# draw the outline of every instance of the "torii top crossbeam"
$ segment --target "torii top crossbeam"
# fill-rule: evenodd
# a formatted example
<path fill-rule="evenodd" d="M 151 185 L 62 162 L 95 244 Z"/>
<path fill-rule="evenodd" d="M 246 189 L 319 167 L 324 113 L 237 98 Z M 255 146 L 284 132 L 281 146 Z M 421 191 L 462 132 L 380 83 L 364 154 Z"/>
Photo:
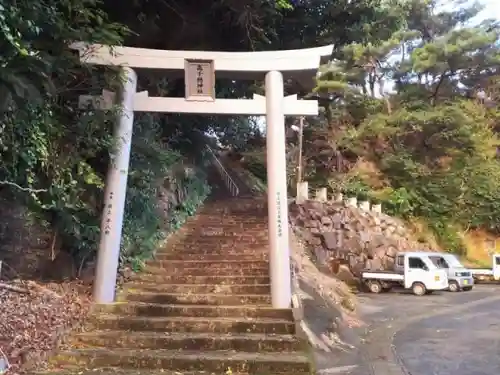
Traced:
<path fill-rule="evenodd" d="M 81 42 L 72 44 L 72 48 L 79 51 L 81 61 L 92 64 L 113 66 L 127 66 L 131 68 L 141 68 L 171 70 L 184 70 L 186 59 L 214 61 L 214 67 L 217 77 L 221 78 L 244 79 L 261 79 L 268 71 L 281 71 L 285 77 L 306 75 L 311 77 L 315 74 L 321 63 L 330 58 L 333 49 L 333 45 L 305 49 L 274 51 L 248 52 L 183 51 L 149 49 L 128 47 L 113 47 L 112 50 L 109 46 L 96 44 L 90 45 Z"/>
<path fill-rule="evenodd" d="M 70 46 L 79 52 L 80 60 L 85 63 L 110 66 L 121 66 L 136 69 L 161 69 L 168 76 L 185 73 L 186 91 L 192 94 L 186 94 L 186 99 L 177 98 L 151 97 L 145 92 L 135 94 L 133 107 L 135 111 L 221 114 L 262 115 L 266 113 L 265 99 L 257 95 L 252 99 L 215 99 L 215 78 L 246 79 L 262 80 L 267 72 L 279 71 L 287 78 L 291 77 L 304 88 L 309 88 L 314 82 L 313 78 L 322 60 L 330 58 L 333 46 L 328 46 L 296 50 L 249 52 L 178 51 L 149 49 L 128 47 L 112 47 L 104 45 L 91 45 L 79 42 Z M 318 115 L 318 101 L 308 100 L 298 100 L 296 96 L 285 97 L 285 115 Z M 112 106 L 111 96 L 104 94 L 98 97 L 82 96 L 80 105 L 85 106 L 92 101 L 97 101 L 101 110 Z M 201 91 L 196 94 L 196 71 L 192 70 L 196 65 L 204 74 Z M 194 107 L 193 102 L 198 103 Z"/>

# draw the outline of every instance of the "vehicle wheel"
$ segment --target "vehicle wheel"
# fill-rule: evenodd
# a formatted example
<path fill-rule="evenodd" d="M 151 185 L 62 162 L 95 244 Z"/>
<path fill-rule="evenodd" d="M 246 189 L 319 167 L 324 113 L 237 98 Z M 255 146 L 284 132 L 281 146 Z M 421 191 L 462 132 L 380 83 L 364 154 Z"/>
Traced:
<path fill-rule="evenodd" d="M 372 281 L 368 284 L 370 292 L 375 293 L 379 293 L 382 291 L 382 287 L 381 284 L 377 281 Z"/>
<path fill-rule="evenodd" d="M 460 287 L 458 283 L 455 281 L 449 281 L 449 288 L 448 288 L 450 292 L 458 292 L 460 291 Z"/>
<path fill-rule="evenodd" d="M 472 287 L 463 287 L 462 290 L 465 291 L 471 291 L 472 289 Z"/>
<path fill-rule="evenodd" d="M 414 295 L 421 296 L 425 295 L 427 291 L 425 286 L 424 284 L 419 282 L 415 282 L 412 286 L 412 291 Z"/>

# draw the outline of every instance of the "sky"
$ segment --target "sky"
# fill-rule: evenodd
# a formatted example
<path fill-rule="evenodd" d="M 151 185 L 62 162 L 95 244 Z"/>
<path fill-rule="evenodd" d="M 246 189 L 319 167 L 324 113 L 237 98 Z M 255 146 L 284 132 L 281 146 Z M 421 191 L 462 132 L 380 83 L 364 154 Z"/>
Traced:
<path fill-rule="evenodd" d="M 478 16 L 478 18 L 495 18 L 500 19 L 500 1 L 498 0 L 483 0 L 479 2 L 482 3 L 485 7 L 485 8 Z"/>

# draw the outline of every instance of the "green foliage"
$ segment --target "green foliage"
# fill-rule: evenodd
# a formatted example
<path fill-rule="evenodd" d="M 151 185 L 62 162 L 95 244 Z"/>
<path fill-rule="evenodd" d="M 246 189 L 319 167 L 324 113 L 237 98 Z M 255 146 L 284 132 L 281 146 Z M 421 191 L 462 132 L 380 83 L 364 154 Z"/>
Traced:
<path fill-rule="evenodd" d="M 253 153 L 245 153 L 244 156 L 245 159 L 244 164 L 245 168 L 265 184 L 267 183 L 267 169 L 266 164 L 265 155 Z"/>
<path fill-rule="evenodd" d="M 157 191 L 165 176 L 178 165 L 182 162 L 182 156 L 178 153 L 163 146 L 157 141 L 151 140 L 151 132 L 147 131 L 142 136 L 137 136 L 138 142 L 143 144 L 144 150 L 139 146 L 132 154 L 129 187 L 127 194 L 127 202 L 125 211 L 123 240 L 121 255 L 121 262 L 131 263 L 135 268 L 139 268 L 143 261 L 151 257 L 157 249 L 158 245 L 170 233 L 178 229 L 188 217 L 194 215 L 209 193 L 210 189 L 206 182 L 206 177 L 201 169 L 194 174 L 186 176 L 184 173 L 173 177 L 179 190 L 187 193 L 180 205 L 173 207 L 167 212 L 168 218 L 168 225 L 164 224 L 161 212 L 158 207 L 158 196 Z M 150 149 L 147 157 L 143 152 L 146 148 Z"/>
<path fill-rule="evenodd" d="M 116 71 L 82 65 L 68 46 L 72 40 L 117 45 L 124 41 L 128 45 L 145 48 L 236 51 L 301 48 L 333 44 L 335 62 L 323 67 L 316 91 L 325 107 L 326 124 L 312 124 L 304 133 L 305 176 L 321 183 L 337 179 L 335 187 L 362 198 L 379 199 L 395 214 L 406 217 L 421 216 L 433 221 L 444 239 L 454 225 L 498 228 L 500 170 L 495 155 L 500 115 L 492 108 L 477 103 L 474 96 L 497 71 L 499 62 L 498 25 L 491 22 L 475 27 L 458 27 L 480 11 L 476 5 L 438 12 L 435 1 L 363 0 L 313 1 L 267 0 L 237 2 L 220 0 L 202 5 L 193 2 L 137 1 L 57 0 L 0 2 L 0 121 L 0 184 L 7 187 L 14 198 L 27 204 L 36 217 L 50 224 L 63 240 L 63 247 L 82 260 L 93 255 L 99 235 L 100 206 L 115 114 L 76 109 L 80 94 L 95 94 L 106 88 L 116 90 L 118 81 Z M 173 115 L 165 116 L 137 116 L 131 160 L 122 256 L 124 261 L 138 262 L 148 256 L 165 234 L 154 204 L 160 180 L 175 166 L 186 162 L 202 164 L 206 134 L 217 135 L 222 144 L 244 150 L 262 147 L 262 135 L 254 122 L 240 118 Z M 174 230 L 192 213 L 208 193 L 205 181 L 198 171 L 192 176 L 175 176 L 186 195 L 186 200 L 172 210 L 168 230 Z M 139 88 L 158 96 L 183 96 L 183 81 L 141 72 Z M 374 163 L 387 180 L 383 195 L 360 176 L 342 178 L 361 156 Z M 256 88 L 254 82 L 217 81 L 217 93 L 224 97 L 248 97 Z M 264 182 L 268 176 L 262 151 L 259 157 L 247 157 L 247 167 Z M 294 152 L 289 152 L 289 184 L 294 183 Z M 387 94 L 388 82 L 395 81 L 395 92 Z"/>
<path fill-rule="evenodd" d="M 106 125 L 111 121 L 107 113 L 93 114 L 86 112 L 73 115 L 74 124 L 61 123 L 57 106 L 50 102 L 43 105 L 35 106 L 28 104 L 13 113 L 5 113 L 1 128 L 2 135 L 0 157 L 0 178 L 17 184 L 23 188 L 12 191 L 15 197 L 24 201 L 36 217 L 51 224 L 63 240 L 72 239 L 66 244 L 71 252 L 73 244 L 82 247 L 93 247 L 99 232 L 98 226 L 92 225 L 99 213 L 96 197 L 100 197 L 104 185 L 102 175 L 94 169 L 93 162 L 112 144 Z M 67 145 L 78 145 L 81 154 L 72 154 L 73 148 Z"/>
<path fill-rule="evenodd" d="M 167 173 L 173 166 L 182 161 L 181 155 L 161 144 L 158 140 L 160 132 L 154 117 L 149 115 L 140 115 L 135 118 L 135 126 L 134 139 L 130 162 L 129 177 L 125 210 L 121 256 L 121 261 L 136 263 L 151 256 L 159 242 L 164 236 L 161 217 L 158 207 L 158 196 L 157 191 Z"/>
<path fill-rule="evenodd" d="M 292 3 L 288 0 L 276 0 L 275 3 L 275 7 L 278 9 L 290 10 L 294 8 L 293 7 Z"/>
<path fill-rule="evenodd" d="M 117 89 L 120 85 L 120 78 L 115 70 L 98 68 L 82 65 L 68 46 L 69 41 L 87 41 L 113 45 L 120 43 L 127 30 L 124 26 L 110 22 L 96 0 L 75 0 L 34 2 L 26 0 L 7 5 L 0 1 L 0 44 L 3 48 L 0 60 L 0 189 L 14 199 L 26 205 L 32 215 L 56 233 L 63 250 L 69 252 L 81 264 L 92 259 L 98 246 L 103 199 L 104 180 L 109 160 L 109 149 L 113 147 L 112 130 L 117 111 L 78 110 L 78 95 L 96 93 L 105 88 Z M 163 129 L 157 116 L 136 116 L 124 222 L 121 261 L 136 263 L 151 254 L 165 233 L 157 206 L 157 189 L 173 166 L 184 162 L 184 158 L 164 140 Z M 181 206 L 172 208 L 170 230 L 176 229 L 187 215 L 192 215 L 208 193 L 204 177 L 199 174 L 179 181 L 179 187 L 188 193 Z"/>
<path fill-rule="evenodd" d="M 189 216 L 195 215 L 197 209 L 204 201 L 210 192 L 210 188 L 206 182 L 206 177 L 201 170 L 197 175 L 186 177 L 185 178 L 182 185 L 188 193 L 184 201 L 174 211 L 170 222 L 170 226 L 169 230 L 175 230 L 179 228 Z"/>
<path fill-rule="evenodd" d="M 461 229 L 480 228 L 496 232 L 500 230 L 500 206 L 496 203 L 500 192 L 500 163 L 497 157 L 499 147 L 498 70 L 500 51 L 498 22 L 486 21 L 478 25 L 464 27 L 482 8 L 477 4 L 456 3 L 449 11 L 438 11 L 437 2 L 419 0 L 394 4 L 393 11 L 400 14 L 404 21 L 386 37 L 360 41 L 344 45 L 339 51 L 337 60 L 322 68 L 315 91 L 331 101 L 324 101 L 327 124 L 313 129 L 307 144 L 312 145 L 308 158 L 314 165 L 308 169 L 323 176 L 315 176 L 310 180 L 329 179 L 332 190 L 341 190 L 348 195 L 383 203 L 385 213 L 409 219 L 417 218 L 427 222 L 444 248 L 462 253 L 465 247 L 459 234 Z M 376 179 L 370 170 L 357 170 L 357 160 L 370 163 L 376 171 Z M 335 162 L 320 170 L 326 154 L 332 161 L 332 155 L 340 153 Z M 395 82 L 393 91 L 385 90 L 388 82 Z"/>
<path fill-rule="evenodd" d="M 466 248 L 464 243 L 462 239 L 458 234 L 460 230 L 459 226 L 451 224 L 449 222 L 441 220 L 430 221 L 430 229 L 432 229 L 437 239 L 442 247 L 446 251 L 454 253 L 461 255 L 466 255 Z"/>
<path fill-rule="evenodd" d="M 97 0 L 53 0 L 37 1 L 25 0 L 13 2 L 2 0 L 0 4 L 0 44 L 2 48 L 2 56 L 0 56 L 0 109 L 4 110 L 8 108 L 12 99 L 19 103 L 26 100 L 42 102 L 47 95 L 53 95 L 65 90 L 74 82 L 77 75 L 82 76 L 82 71 L 74 72 L 75 59 L 68 47 L 69 41 L 99 42 L 112 45 L 120 43 L 127 30 L 124 26 L 108 21 L 108 16 L 98 7 L 101 3 Z"/>
<path fill-rule="evenodd" d="M 407 218 L 418 217 L 425 217 L 444 246 L 457 251 L 463 251 L 463 243 L 457 234 L 456 226 L 467 228 L 479 227 L 497 231 L 500 227 L 500 207 L 496 198 L 500 193 L 500 164 L 496 158 L 496 148 L 500 141 L 489 125 L 490 121 L 488 113 L 466 102 L 459 101 L 453 104 L 446 104 L 421 110 L 408 110 L 404 107 L 390 115 L 377 115 L 369 117 L 355 134 L 353 147 L 359 151 L 361 144 L 371 144 L 370 152 L 365 154 L 375 161 L 383 174 L 390 178 L 390 187 L 372 194 L 381 200 L 387 213 Z"/>
<path fill-rule="evenodd" d="M 384 212 L 392 216 L 397 216 L 406 218 L 410 218 L 414 215 L 415 203 L 415 192 L 404 187 L 401 187 L 396 189 L 388 188 L 378 192 L 371 193 L 371 195 L 377 197 L 379 202 L 383 204 L 384 208 Z"/>

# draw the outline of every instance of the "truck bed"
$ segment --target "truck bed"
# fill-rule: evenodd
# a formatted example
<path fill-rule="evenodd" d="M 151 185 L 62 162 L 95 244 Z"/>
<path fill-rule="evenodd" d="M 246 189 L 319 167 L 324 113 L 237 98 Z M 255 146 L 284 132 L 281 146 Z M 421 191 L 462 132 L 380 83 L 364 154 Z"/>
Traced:
<path fill-rule="evenodd" d="M 376 270 L 364 269 L 360 272 L 364 273 L 365 272 L 373 273 L 392 274 L 397 274 L 402 275 L 403 273 L 403 272 L 391 270 Z"/>
<path fill-rule="evenodd" d="M 361 275 L 362 279 L 370 280 L 393 281 L 403 281 L 404 279 L 404 274 L 396 271 L 391 270 L 387 271 L 375 270 L 362 270 Z"/>
<path fill-rule="evenodd" d="M 469 268 L 469 269 L 473 276 L 474 275 L 493 275 L 493 269 L 485 268 Z"/>

